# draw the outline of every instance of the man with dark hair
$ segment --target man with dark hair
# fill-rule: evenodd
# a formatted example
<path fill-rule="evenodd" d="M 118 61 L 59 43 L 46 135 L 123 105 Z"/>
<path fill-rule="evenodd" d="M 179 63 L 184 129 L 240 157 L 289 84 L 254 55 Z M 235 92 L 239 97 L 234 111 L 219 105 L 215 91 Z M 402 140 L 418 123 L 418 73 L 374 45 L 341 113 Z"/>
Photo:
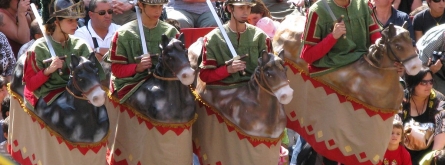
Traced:
<path fill-rule="evenodd" d="M 36 40 L 42 37 L 43 37 L 43 35 L 39 26 L 37 20 L 33 20 L 31 23 L 30 28 L 31 40 L 23 45 L 20 49 L 17 55 L 17 59 L 19 59 L 22 54 L 26 53 L 26 52 L 33 44 Z"/>
<path fill-rule="evenodd" d="M 112 15 L 114 12 L 111 4 L 106 0 L 91 0 L 88 5 L 89 10 L 88 14 L 90 18 L 87 25 L 79 29 L 77 29 L 74 35 L 85 40 L 88 44 L 94 51 L 98 60 L 100 61 L 109 49 L 112 37 L 116 31 L 120 26 L 112 23 Z"/>

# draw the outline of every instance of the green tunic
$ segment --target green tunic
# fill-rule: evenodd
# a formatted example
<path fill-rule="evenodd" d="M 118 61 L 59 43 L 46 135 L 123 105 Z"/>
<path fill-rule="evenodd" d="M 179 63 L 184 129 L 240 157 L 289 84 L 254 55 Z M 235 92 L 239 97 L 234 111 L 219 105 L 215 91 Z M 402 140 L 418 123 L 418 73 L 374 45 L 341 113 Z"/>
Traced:
<path fill-rule="evenodd" d="M 38 98 L 47 96 L 50 92 L 57 89 L 64 88 L 67 84 L 70 75 L 69 66 L 71 62 L 71 55 L 82 56 L 88 59 L 91 51 L 86 43 L 81 39 L 74 36 L 70 35 L 66 42 L 64 47 L 59 43 L 51 39 L 52 45 L 57 56 L 66 56 L 64 64 L 62 68 L 63 74 L 61 75 L 57 72 L 51 73 L 49 79 L 41 86 L 32 93 Z M 38 72 L 50 66 L 51 63 L 42 63 L 43 60 L 51 58 L 50 52 L 46 42 L 44 38 L 39 38 L 41 39 L 36 40 L 32 47 L 28 51 L 27 58 L 30 58 L 32 53 L 35 53 L 35 63 L 32 63 L 32 67 L 35 72 Z M 96 65 L 99 69 L 99 74 L 101 80 L 105 79 L 105 75 L 101 66 L 96 59 Z M 59 92 L 53 96 L 47 104 L 51 103 L 63 92 Z"/>
<path fill-rule="evenodd" d="M 137 20 L 135 20 L 122 26 L 119 29 L 114 36 L 110 47 L 111 51 L 110 56 L 108 56 L 108 60 L 112 63 L 121 64 L 135 64 L 140 63 L 133 58 L 143 55 L 142 47 Z M 125 102 L 131 94 L 133 94 L 144 81 L 149 78 L 148 72 L 141 72 L 129 77 L 120 78 L 116 77 L 113 73 L 111 74 L 112 86 L 111 88 L 112 92 L 117 91 L 119 98 L 121 103 Z M 175 37 L 179 33 L 174 27 L 169 24 L 162 21 L 159 21 L 155 28 L 149 29 L 144 26 L 144 30 L 145 38 L 147 49 L 150 54 L 160 54 L 161 50 L 159 46 L 162 40 L 162 35 L 164 34 L 170 38 Z M 151 70 L 153 71 L 155 67 L 158 62 L 158 57 L 152 57 L 152 66 Z"/>
<path fill-rule="evenodd" d="M 376 33 L 380 31 L 371 14 L 372 11 L 365 0 L 352 0 L 347 7 L 342 7 L 335 4 L 333 0 L 326 0 L 329 6 L 333 12 L 336 18 L 344 16 L 343 20 L 346 27 L 346 39 L 339 38 L 336 43 L 326 55 L 312 64 L 314 66 L 322 68 L 331 68 L 331 71 L 351 63 L 357 60 L 367 52 L 368 48 L 371 44 L 371 34 Z M 307 17 L 307 21 L 304 34 L 303 42 L 306 44 L 315 45 L 332 32 L 335 23 L 322 1 L 318 1 L 310 7 Z"/>
<path fill-rule="evenodd" d="M 207 88 L 223 88 L 225 89 L 238 87 L 245 84 L 251 77 L 254 71 L 258 64 L 258 58 L 260 57 L 260 53 L 264 50 L 271 52 L 270 40 L 267 35 L 263 31 L 252 25 L 246 23 L 246 30 L 242 32 L 240 36 L 229 28 L 228 24 L 225 24 L 224 27 L 227 33 L 229 38 L 233 45 L 237 54 L 242 55 L 248 54 L 249 56 L 241 60 L 246 62 L 245 76 L 238 72 L 234 73 L 227 77 L 217 83 L 207 83 Z M 216 28 L 206 35 L 205 51 L 203 55 L 203 59 L 200 68 L 211 69 L 217 68 L 225 64 L 225 62 L 233 58 L 231 53 L 224 39 L 220 30 Z"/>

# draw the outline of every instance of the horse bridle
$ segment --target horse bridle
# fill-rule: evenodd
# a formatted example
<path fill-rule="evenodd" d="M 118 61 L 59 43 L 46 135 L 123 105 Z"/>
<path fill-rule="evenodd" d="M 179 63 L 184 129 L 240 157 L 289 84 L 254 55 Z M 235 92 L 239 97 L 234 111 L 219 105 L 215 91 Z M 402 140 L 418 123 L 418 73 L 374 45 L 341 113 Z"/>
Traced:
<path fill-rule="evenodd" d="M 391 54 L 393 55 L 391 56 L 395 58 L 393 59 L 391 59 L 392 58 L 388 55 L 389 59 L 390 57 L 390 60 L 398 62 L 402 64 L 408 61 L 417 57 L 418 57 L 417 54 L 415 54 L 411 56 L 406 59 L 402 60 L 398 57 L 397 57 L 392 49 L 390 43 L 389 45 L 390 41 L 386 42 L 385 44 L 387 48 L 387 54 Z M 388 52 L 390 51 L 391 53 Z"/>
<path fill-rule="evenodd" d="M 79 99 L 86 100 L 87 100 L 89 99 L 85 96 L 88 95 L 96 88 L 101 86 L 100 85 L 99 83 L 90 88 L 89 90 L 84 92 L 79 86 L 73 79 L 75 79 L 74 72 L 74 70 L 70 75 L 71 81 L 73 84 L 74 88 L 82 93 L 82 96 L 78 96 L 73 93 L 67 86 L 66 89 L 70 94 Z"/>
<path fill-rule="evenodd" d="M 261 67 L 259 68 L 260 72 L 260 80 L 264 82 L 267 88 L 263 87 L 258 80 L 256 75 L 254 75 L 254 79 L 256 83 L 257 83 L 260 88 L 261 89 L 268 93 L 269 94 L 273 96 L 276 96 L 273 93 L 279 89 L 287 85 L 289 85 L 289 84 L 288 80 L 286 83 L 274 88 L 273 88 L 268 84 L 266 79 L 264 75 L 263 68 L 264 67 Z M 269 88 L 270 90 L 270 91 L 268 90 Z"/>

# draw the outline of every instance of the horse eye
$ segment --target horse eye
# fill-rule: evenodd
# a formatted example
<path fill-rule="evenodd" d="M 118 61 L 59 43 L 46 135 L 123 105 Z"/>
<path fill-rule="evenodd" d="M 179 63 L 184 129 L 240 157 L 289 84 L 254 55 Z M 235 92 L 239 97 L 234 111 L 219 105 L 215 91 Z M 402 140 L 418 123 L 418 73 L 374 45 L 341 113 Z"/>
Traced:
<path fill-rule="evenodd" d="M 82 77 L 81 79 L 80 77 L 79 81 L 83 81 Z"/>

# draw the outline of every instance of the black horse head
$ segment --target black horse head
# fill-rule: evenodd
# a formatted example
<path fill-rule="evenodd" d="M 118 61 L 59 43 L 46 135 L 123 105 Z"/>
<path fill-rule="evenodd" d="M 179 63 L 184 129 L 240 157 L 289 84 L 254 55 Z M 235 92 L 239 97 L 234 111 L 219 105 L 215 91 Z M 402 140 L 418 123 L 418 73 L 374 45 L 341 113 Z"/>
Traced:
<path fill-rule="evenodd" d="M 165 35 L 162 35 L 162 40 L 160 45 L 160 49 L 162 50 L 161 56 L 160 54 L 158 65 L 156 67 L 156 72 L 159 76 L 168 77 L 176 77 L 185 85 L 189 85 L 193 83 L 195 76 L 194 71 L 191 67 L 188 58 L 188 53 L 183 43 L 184 41 L 184 37 L 181 33 L 177 39 L 174 38 L 170 39 Z"/>
<path fill-rule="evenodd" d="M 91 53 L 88 59 L 74 55 L 71 56 L 70 71 L 71 69 L 70 79 L 68 83 L 67 87 L 75 96 L 83 98 L 88 101 L 95 106 L 98 107 L 103 105 L 105 101 L 105 93 L 100 87 L 100 81 L 98 68 L 96 66 L 94 53 Z"/>

